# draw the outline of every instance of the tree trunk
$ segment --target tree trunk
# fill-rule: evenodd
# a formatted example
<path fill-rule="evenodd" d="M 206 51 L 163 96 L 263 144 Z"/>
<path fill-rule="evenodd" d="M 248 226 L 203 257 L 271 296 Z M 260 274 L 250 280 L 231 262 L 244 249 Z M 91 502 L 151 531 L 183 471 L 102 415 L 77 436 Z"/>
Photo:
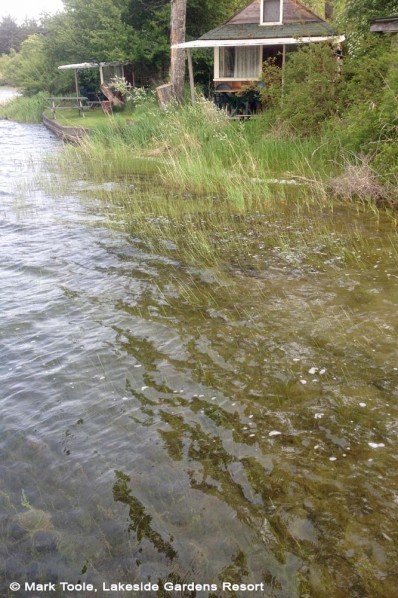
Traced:
<path fill-rule="evenodd" d="M 334 8 L 333 4 L 334 4 L 333 0 L 325 0 L 325 17 L 327 20 L 331 20 L 333 17 L 333 12 Z"/>
<path fill-rule="evenodd" d="M 186 25 L 186 10 L 187 0 L 171 0 L 171 45 L 182 43 L 185 41 Z M 183 94 L 185 74 L 185 50 L 177 49 L 171 49 L 171 70 L 170 74 L 171 82 L 174 88 L 175 97 L 179 102 L 182 100 Z"/>

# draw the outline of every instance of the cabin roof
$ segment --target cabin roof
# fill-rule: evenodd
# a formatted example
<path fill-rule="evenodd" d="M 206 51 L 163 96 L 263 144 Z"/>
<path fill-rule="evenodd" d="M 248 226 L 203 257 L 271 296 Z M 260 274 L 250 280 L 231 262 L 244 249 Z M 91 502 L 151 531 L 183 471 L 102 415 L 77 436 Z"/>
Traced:
<path fill-rule="evenodd" d="M 336 43 L 344 42 L 345 36 L 337 36 L 333 27 L 310 10 L 305 7 L 297 0 L 284 0 L 283 15 L 283 23 L 279 25 L 260 25 L 261 0 L 252 0 L 251 3 L 236 13 L 222 25 L 204 34 L 199 39 L 174 45 L 173 48 L 189 49 L 194 48 L 205 48 L 227 46 L 270 45 L 284 45 L 325 41 Z"/>
<path fill-rule="evenodd" d="M 279 25 L 260 25 L 261 0 L 253 0 L 251 3 L 236 13 L 222 25 L 204 34 L 199 40 L 262 39 L 273 39 L 282 38 L 331 36 L 336 33 L 332 26 L 296 0 L 283 0 L 283 23 Z"/>
<path fill-rule="evenodd" d="M 294 23 L 278 26 L 262 26 L 250 23 L 243 25 L 232 25 L 226 24 L 211 31 L 200 37 L 201 40 L 223 40 L 260 39 L 295 38 L 308 37 L 329 36 L 334 35 L 335 31 L 327 22 L 322 22 L 302 23 Z"/>

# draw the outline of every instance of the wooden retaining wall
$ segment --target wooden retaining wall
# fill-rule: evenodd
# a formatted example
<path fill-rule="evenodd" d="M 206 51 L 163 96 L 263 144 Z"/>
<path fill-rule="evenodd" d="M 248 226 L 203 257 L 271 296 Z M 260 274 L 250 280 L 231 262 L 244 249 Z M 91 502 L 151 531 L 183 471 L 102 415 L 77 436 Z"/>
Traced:
<path fill-rule="evenodd" d="M 58 122 L 43 115 L 42 120 L 43 124 L 51 131 L 57 136 L 66 142 L 74 143 L 78 143 L 85 137 L 89 134 L 89 129 L 78 127 L 64 126 L 58 123 Z"/>

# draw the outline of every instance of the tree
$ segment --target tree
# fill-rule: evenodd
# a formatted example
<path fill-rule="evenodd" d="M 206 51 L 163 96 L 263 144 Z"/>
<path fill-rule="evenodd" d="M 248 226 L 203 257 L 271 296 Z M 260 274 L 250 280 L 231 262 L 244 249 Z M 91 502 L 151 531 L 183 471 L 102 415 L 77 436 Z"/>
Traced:
<path fill-rule="evenodd" d="M 11 16 L 6 16 L 1 19 L 0 24 L 0 54 L 9 54 L 10 50 L 14 49 L 15 50 L 19 49 L 20 42 L 19 35 L 19 29 L 18 25 Z"/>
<path fill-rule="evenodd" d="M 19 51 L 22 42 L 31 35 L 41 32 L 42 30 L 35 20 L 25 20 L 22 25 L 18 25 L 16 21 L 10 16 L 4 16 L 0 21 L 0 55 L 5 54 L 9 54 L 11 50 Z"/>
<path fill-rule="evenodd" d="M 185 41 L 186 29 L 186 16 L 187 0 L 171 0 L 171 33 L 170 37 L 171 45 L 179 44 Z M 174 91 L 177 101 L 181 101 L 183 96 L 185 73 L 185 51 L 171 47 L 171 63 L 170 76 Z"/>
<path fill-rule="evenodd" d="M 51 88 L 51 81 L 54 76 L 46 55 L 44 45 L 45 41 L 43 35 L 35 34 L 23 41 L 19 52 L 11 51 L 7 62 L 5 75 L 11 83 L 20 89 L 24 95 L 33 95 L 43 90 L 47 90 Z"/>

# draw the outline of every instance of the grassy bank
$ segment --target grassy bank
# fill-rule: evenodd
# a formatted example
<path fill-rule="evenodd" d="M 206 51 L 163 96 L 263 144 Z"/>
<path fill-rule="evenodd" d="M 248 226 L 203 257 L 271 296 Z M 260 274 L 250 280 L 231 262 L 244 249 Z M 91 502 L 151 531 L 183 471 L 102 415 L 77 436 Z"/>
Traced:
<path fill-rule="evenodd" d="M 44 109 L 48 106 L 49 102 L 47 93 L 43 92 L 31 97 L 19 96 L 15 98 L 3 105 L 0 105 L 0 118 L 12 120 L 23 123 L 39 123 L 41 122 Z"/>
<path fill-rule="evenodd" d="M 145 244 L 150 251 L 176 258 L 186 264 L 216 268 L 218 272 L 225 270 L 257 274 L 265 270 L 270 257 L 282 268 L 317 269 L 327 263 L 339 265 L 344 263 L 372 259 L 373 250 L 365 230 L 368 226 L 377 228 L 385 217 L 372 202 L 340 202 L 328 191 L 332 181 L 342 176 L 346 165 L 338 140 L 306 139 L 293 137 L 272 129 L 266 114 L 259 118 L 244 122 L 230 121 L 210 103 L 202 100 L 195 106 L 188 105 L 162 112 L 154 105 L 138 108 L 131 123 L 116 117 L 95 128 L 80 146 L 67 146 L 61 156 L 61 169 L 73 183 L 73 172 L 85 172 L 88 179 L 97 183 L 88 193 L 97 199 L 103 200 L 104 210 L 109 209 L 109 221 Z M 388 218 L 385 223 L 390 231 L 394 231 L 394 218 Z M 392 251 L 396 251 L 394 237 L 391 244 Z M 101 183 L 115 182 L 112 188 Z"/>
<path fill-rule="evenodd" d="M 90 135 L 77 146 L 66 145 L 57 158 L 65 187 L 59 184 L 52 190 L 56 195 L 72 193 L 76 174 L 89 181 L 87 193 L 103 201 L 103 210 L 109 210 L 109 222 L 144 242 L 149 250 L 178 257 L 184 263 L 259 274 L 265 268 L 271 251 L 274 262 L 277 254 L 281 268 L 318 268 L 327 262 L 339 264 L 371 258 L 373 251 L 366 232 L 361 227 L 378 227 L 385 217 L 371 197 L 377 182 L 366 160 L 343 153 L 338 136 L 298 137 L 276 126 L 268 112 L 252 120 L 239 122 L 230 120 L 211 103 L 201 99 L 195 104 L 160 111 L 153 101 L 139 106 L 129 115 L 116 113 L 110 117 L 99 114 Z M 396 253 L 395 218 L 389 215 L 387 226 L 392 233 L 391 250 Z M 349 186 L 349 202 L 341 200 Z M 351 196 L 356 194 L 363 200 L 352 202 Z"/>
<path fill-rule="evenodd" d="M 91 136 L 78 148 L 67 148 L 65 161 L 79 162 L 97 179 L 124 176 L 137 171 L 137 160 L 144 158 L 156 162 L 163 184 L 173 188 L 200 195 L 215 194 L 228 198 L 232 203 L 253 205 L 267 197 L 269 179 L 296 177 L 300 180 L 307 179 L 315 183 L 326 179 L 331 173 L 338 172 L 336 157 L 336 148 L 315 139 L 300 139 L 276 134 L 271 131 L 265 117 L 243 122 L 231 121 L 211 103 L 201 99 L 195 106 L 187 105 L 179 109 L 172 109 L 162 112 L 154 105 L 138 108 L 132 120 L 123 121 L 118 115 L 109 119 L 93 130 Z"/>
<path fill-rule="evenodd" d="M 84 111 L 84 116 L 81 115 L 77 109 L 64 109 L 56 111 L 56 119 L 58 123 L 65 126 L 76 127 L 94 128 L 101 127 L 109 121 L 109 119 L 115 119 L 123 123 L 127 121 L 131 124 L 133 120 L 130 114 L 123 111 L 116 112 L 112 115 L 104 113 L 100 107 L 96 107 Z M 46 109 L 43 114 L 48 118 L 53 119 L 53 111 L 50 109 Z"/>

